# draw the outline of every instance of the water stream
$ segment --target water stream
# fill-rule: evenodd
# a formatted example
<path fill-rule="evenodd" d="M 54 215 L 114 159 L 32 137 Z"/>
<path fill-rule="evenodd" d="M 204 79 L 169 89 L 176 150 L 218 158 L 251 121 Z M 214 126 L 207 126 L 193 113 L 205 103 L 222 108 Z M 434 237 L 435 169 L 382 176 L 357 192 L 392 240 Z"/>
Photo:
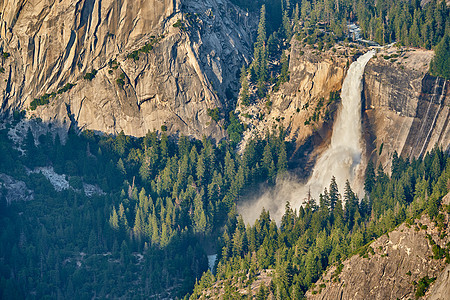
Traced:
<path fill-rule="evenodd" d="M 342 104 L 339 110 L 333 129 L 330 146 L 317 160 L 310 178 L 306 184 L 299 183 L 294 180 L 279 180 L 274 188 L 266 193 L 261 197 L 240 205 L 238 209 L 246 221 L 252 223 L 258 217 L 263 207 L 270 212 L 271 216 L 278 222 L 281 220 L 287 200 L 291 203 L 291 207 L 296 208 L 303 204 L 309 190 L 313 198 L 318 199 L 318 195 L 322 192 L 324 188 L 329 186 L 332 176 L 335 176 L 340 191 L 342 195 L 346 180 L 350 180 L 353 190 L 359 191 L 361 184 L 358 183 L 357 176 L 362 154 L 361 125 L 361 103 L 362 81 L 365 66 L 375 53 L 374 49 L 358 58 L 358 60 L 352 63 L 344 80 L 341 93 Z"/>

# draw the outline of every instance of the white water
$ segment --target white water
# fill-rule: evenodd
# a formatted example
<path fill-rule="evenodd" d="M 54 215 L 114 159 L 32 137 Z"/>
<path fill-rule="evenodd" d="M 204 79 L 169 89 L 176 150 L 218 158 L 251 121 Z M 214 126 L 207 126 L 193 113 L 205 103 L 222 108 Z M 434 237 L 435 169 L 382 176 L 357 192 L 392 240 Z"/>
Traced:
<path fill-rule="evenodd" d="M 352 63 L 344 80 L 341 93 L 342 105 L 338 113 L 333 130 L 330 146 L 318 159 L 314 168 L 312 175 L 306 184 L 299 183 L 292 179 L 279 180 L 273 190 L 266 192 L 261 198 L 248 201 L 237 208 L 247 222 L 253 223 L 255 219 L 259 217 L 262 208 L 269 210 L 272 218 L 279 222 L 284 212 L 286 201 L 290 202 L 292 208 L 297 208 L 303 204 L 309 189 L 314 199 L 318 200 L 318 195 L 323 192 L 324 188 L 329 186 L 332 176 L 335 176 L 341 195 L 348 178 L 354 191 L 359 191 L 357 176 L 362 154 L 361 125 L 361 104 L 362 78 L 366 64 L 376 52 L 372 50 L 359 58 L 356 62 Z"/>

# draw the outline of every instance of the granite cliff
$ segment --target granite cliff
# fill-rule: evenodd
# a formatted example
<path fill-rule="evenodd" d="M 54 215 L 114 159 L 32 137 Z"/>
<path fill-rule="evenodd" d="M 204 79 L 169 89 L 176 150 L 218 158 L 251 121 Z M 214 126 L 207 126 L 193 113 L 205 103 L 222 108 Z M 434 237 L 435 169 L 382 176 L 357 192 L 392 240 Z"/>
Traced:
<path fill-rule="evenodd" d="M 365 129 L 367 149 L 367 156 L 374 158 L 378 156 L 380 161 L 386 170 L 390 170 L 390 162 L 394 151 L 406 158 L 422 156 L 436 145 L 440 146 L 445 150 L 449 150 L 450 140 L 449 112 L 450 98 L 448 86 L 448 81 L 428 75 L 427 73 L 433 52 L 424 50 L 402 49 L 393 47 L 380 51 L 368 64 L 365 71 L 364 83 L 365 109 L 363 125 Z"/>
<path fill-rule="evenodd" d="M 143 136 L 149 130 L 165 128 L 171 133 L 181 133 L 199 138 L 204 134 L 220 139 L 224 136 L 224 130 L 207 115 L 208 108 L 233 106 L 230 100 L 236 97 L 238 89 L 236 75 L 243 62 L 249 60 L 252 42 L 253 23 L 248 15 L 227 1 L 211 0 L 199 2 L 187 0 L 97 1 L 93 0 L 71 1 L 19 1 L 0 1 L 0 50 L 10 56 L 2 60 L 3 71 L 0 75 L 1 112 L 26 109 L 28 117 L 34 117 L 66 127 L 73 121 L 79 128 L 112 133 L 123 131 L 128 135 Z M 41 99 L 36 108 L 32 111 L 33 99 Z"/>

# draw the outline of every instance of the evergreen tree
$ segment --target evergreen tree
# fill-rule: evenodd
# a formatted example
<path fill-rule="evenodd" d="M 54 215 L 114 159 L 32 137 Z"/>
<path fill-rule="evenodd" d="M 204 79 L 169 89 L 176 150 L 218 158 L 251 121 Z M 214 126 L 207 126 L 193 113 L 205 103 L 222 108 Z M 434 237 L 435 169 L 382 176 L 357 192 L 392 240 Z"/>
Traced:
<path fill-rule="evenodd" d="M 113 211 L 110 217 L 109 223 L 111 227 L 115 229 L 115 230 L 119 229 L 119 222 L 117 213 L 115 207 L 113 207 Z"/>
<path fill-rule="evenodd" d="M 336 180 L 334 176 L 332 176 L 332 177 L 329 188 L 329 196 L 330 210 L 333 211 L 337 202 L 340 197 Z"/>
<path fill-rule="evenodd" d="M 202 197 L 204 193 L 202 189 L 201 193 L 197 194 L 194 199 L 194 208 L 193 217 L 194 231 L 198 233 L 204 233 L 207 227 L 207 220 L 205 212 L 203 206 L 203 202 Z"/>
<path fill-rule="evenodd" d="M 366 192 L 366 193 L 370 194 L 375 185 L 375 173 L 374 166 L 372 160 L 369 160 L 369 161 L 366 168 L 365 174 L 364 189 Z"/>
<path fill-rule="evenodd" d="M 286 147 L 284 141 L 281 141 L 280 144 L 277 163 L 278 174 L 280 174 L 284 173 L 287 169 L 287 158 Z"/>
<path fill-rule="evenodd" d="M 441 40 L 435 48 L 435 55 L 432 60 L 430 64 L 430 73 L 436 76 L 440 76 L 450 81 L 450 33 L 447 33 Z"/>

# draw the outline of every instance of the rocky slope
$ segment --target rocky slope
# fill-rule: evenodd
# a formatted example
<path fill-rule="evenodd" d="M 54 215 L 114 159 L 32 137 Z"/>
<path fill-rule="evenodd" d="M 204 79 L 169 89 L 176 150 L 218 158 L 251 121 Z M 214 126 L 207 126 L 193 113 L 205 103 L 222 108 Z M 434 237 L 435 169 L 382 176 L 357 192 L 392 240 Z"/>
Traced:
<path fill-rule="evenodd" d="M 426 74 L 433 52 L 421 50 L 409 50 L 392 47 L 386 50 L 381 51 L 367 65 L 364 78 L 365 114 L 364 123 L 369 156 L 376 157 L 381 152 L 380 162 L 390 171 L 390 160 L 394 151 L 403 156 L 411 158 L 423 155 L 437 144 L 445 150 L 450 147 L 450 127 L 449 123 L 450 95 L 448 87 L 449 82 Z"/>
<path fill-rule="evenodd" d="M 448 295 L 448 268 L 444 259 L 434 259 L 432 240 L 442 248 L 447 248 L 450 240 L 448 236 L 448 228 L 449 214 L 445 213 L 444 227 L 440 228 L 425 215 L 410 225 L 405 222 L 393 231 L 379 238 L 370 244 L 365 257 L 355 255 L 343 262 L 339 269 L 335 266 L 330 268 L 306 295 L 308 299 L 415 299 L 417 288 L 417 283 L 426 276 L 430 278 L 438 278 L 424 297 L 430 299 L 445 299 Z M 450 194 L 443 198 L 444 205 L 450 204 Z"/>
<path fill-rule="evenodd" d="M 13 201 L 29 201 L 34 199 L 34 195 L 33 191 L 29 190 L 26 185 L 24 181 L 17 180 L 12 177 L 5 174 L 0 173 L 0 199 L 6 201 L 6 204 L 10 205 Z"/>
<path fill-rule="evenodd" d="M 0 76 L 1 112 L 26 109 L 28 117 L 39 117 L 45 122 L 53 122 L 65 127 L 72 121 L 77 123 L 78 127 L 112 133 L 123 131 L 127 134 L 141 136 L 154 129 L 160 130 L 163 124 L 170 133 L 181 133 L 197 137 L 206 134 L 216 138 L 224 137 L 223 129 L 207 116 L 207 109 L 226 106 L 230 100 L 236 96 L 238 87 L 235 76 L 243 62 L 249 60 L 254 21 L 246 14 L 226 0 L 209 0 L 200 2 L 188 0 L 97 1 L 93 0 L 32 1 L 4 0 L 0 2 L 0 49 L 11 56 L 2 59 L 2 72 Z M 38 106 L 36 110 L 29 110 L 32 100 L 47 94 L 51 94 L 48 105 Z M 63 89 L 68 83 L 76 85 L 71 88 Z"/>
<path fill-rule="evenodd" d="M 296 142 L 296 149 L 295 157 L 291 157 L 291 162 L 302 169 L 314 157 L 325 148 L 319 145 L 325 146 L 329 141 L 334 116 L 340 100 L 334 97 L 339 94 L 347 69 L 353 58 L 350 49 L 336 44 L 335 51 L 330 50 L 321 52 L 312 47 L 304 45 L 293 37 L 290 48 L 285 52 L 289 58 L 289 81 L 281 84 L 278 90 L 274 91 L 275 84 L 270 87 L 272 90 L 266 98 L 255 100 L 253 104 L 247 107 L 239 103 L 238 111 L 242 122 L 249 125 L 240 148 L 243 149 L 247 141 L 252 137 L 259 136 L 264 137 L 267 131 L 276 131 L 280 128 L 287 130 L 287 139 Z"/>

